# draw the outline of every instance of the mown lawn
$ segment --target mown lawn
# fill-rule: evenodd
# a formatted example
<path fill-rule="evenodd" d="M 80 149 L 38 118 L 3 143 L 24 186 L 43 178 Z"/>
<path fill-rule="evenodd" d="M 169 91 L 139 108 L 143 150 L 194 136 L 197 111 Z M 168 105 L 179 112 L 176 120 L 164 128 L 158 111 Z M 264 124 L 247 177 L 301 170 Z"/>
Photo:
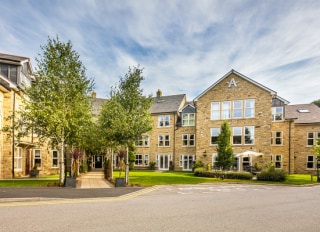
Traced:
<path fill-rule="evenodd" d="M 199 177 L 194 176 L 193 172 L 187 172 L 167 171 L 163 172 L 153 171 L 140 171 L 134 170 L 129 172 L 129 186 L 145 186 L 145 187 L 157 185 L 184 184 L 216 183 L 245 183 L 268 184 L 276 184 L 297 185 L 316 184 L 317 182 L 315 175 L 311 181 L 311 175 L 303 174 L 295 174 L 287 176 L 287 180 L 283 182 L 272 182 L 252 180 L 237 180 L 225 179 L 223 180 L 215 178 Z M 0 180 L 0 187 L 39 187 L 54 186 L 58 186 L 59 180 L 59 175 L 52 175 L 48 176 L 43 176 L 40 178 L 29 178 L 9 180 Z M 114 178 L 119 177 L 119 172 L 114 170 Z M 125 176 L 125 172 L 121 172 L 121 177 Z"/>
<path fill-rule="evenodd" d="M 225 179 L 223 180 L 215 178 L 199 177 L 194 176 L 193 172 L 187 172 L 167 171 L 163 172 L 147 171 L 138 171 L 134 170 L 129 172 L 129 185 L 147 186 L 173 184 L 195 184 L 212 182 L 235 183 L 235 182 L 240 183 L 246 183 L 269 184 L 275 184 L 298 185 L 313 184 L 317 183 L 316 177 L 313 177 L 313 180 L 311 180 L 311 176 L 306 174 L 298 174 L 288 175 L 286 181 L 282 182 L 274 182 L 251 180 L 239 180 Z M 119 172 L 115 171 L 114 174 L 114 178 L 119 177 Z M 121 177 L 124 177 L 124 173 L 123 171 Z"/>
<path fill-rule="evenodd" d="M 59 182 L 59 180 L 57 179 L 15 179 L 13 180 L 0 180 L 0 187 L 41 187 L 54 186 L 58 186 Z"/>

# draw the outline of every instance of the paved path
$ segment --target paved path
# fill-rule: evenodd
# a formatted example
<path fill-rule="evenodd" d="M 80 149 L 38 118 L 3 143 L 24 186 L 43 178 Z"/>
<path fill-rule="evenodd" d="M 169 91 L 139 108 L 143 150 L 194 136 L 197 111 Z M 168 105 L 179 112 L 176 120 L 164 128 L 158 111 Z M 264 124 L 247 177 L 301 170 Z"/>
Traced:
<path fill-rule="evenodd" d="M 77 186 L 76 188 L 86 189 L 99 188 L 110 188 L 114 187 L 110 182 L 106 181 L 104 177 L 104 173 L 101 171 L 94 171 L 83 174 L 79 177 L 77 179 Z"/>

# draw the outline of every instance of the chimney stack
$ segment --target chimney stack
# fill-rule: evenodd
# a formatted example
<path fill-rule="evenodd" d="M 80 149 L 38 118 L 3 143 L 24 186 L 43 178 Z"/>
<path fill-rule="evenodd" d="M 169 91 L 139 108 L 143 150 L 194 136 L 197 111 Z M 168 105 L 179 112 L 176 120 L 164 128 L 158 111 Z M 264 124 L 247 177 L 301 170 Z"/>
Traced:
<path fill-rule="evenodd" d="M 96 98 L 96 92 L 93 91 L 92 94 L 92 98 Z"/>
<path fill-rule="evenodd" d="M 156 93 L 157 95 L 157 97 L 161 97 L 162 95 L 162 93 L 160 89 L 158 89 Z"/>

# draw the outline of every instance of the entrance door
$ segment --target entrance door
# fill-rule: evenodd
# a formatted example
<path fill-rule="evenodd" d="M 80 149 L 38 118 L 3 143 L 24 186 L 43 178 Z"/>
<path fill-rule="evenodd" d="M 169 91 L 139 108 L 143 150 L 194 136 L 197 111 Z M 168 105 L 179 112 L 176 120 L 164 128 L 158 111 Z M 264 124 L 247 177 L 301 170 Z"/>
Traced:
<path fill-rule="evenodd" d="M 95 168 L 102 168 L 102 155 L 96 155 L 95 164 Z"/>
<path fill-rule="evenodd" d="M 186 171 L 191 171 L 193 167 L 193 157 L 195 156 L 191 155 L 183 155 L 183 170 Z"/>
<path fill-rule="evenodd" d="M 169 170 L 170 156 L 171 155 L 160 155 L 158 156 L 159 164 L 159 170 Z"/>
<path fill-rule="evenodd" d="M 251 161 L 250 157 L 242 157 L 242 169 L 243 171 L 247 171 L 249 170 L 251 165 Z"/>

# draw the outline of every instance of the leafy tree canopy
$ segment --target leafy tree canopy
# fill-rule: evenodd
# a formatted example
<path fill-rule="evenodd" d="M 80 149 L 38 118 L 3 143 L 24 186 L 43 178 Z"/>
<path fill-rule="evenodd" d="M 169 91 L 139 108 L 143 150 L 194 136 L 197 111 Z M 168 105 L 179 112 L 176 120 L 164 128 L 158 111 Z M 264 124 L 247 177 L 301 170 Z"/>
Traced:
<path fill-rule="evenodd" d="M 110 98 L 103 106 L 100 115 L 99 122 L 105 138 L 111 142 L 119 144 L 128 145 L 138 139 L 142 134 L 152 130 L 152 121 L 149 110 L 152 104 L 153 100 L 151 96 L 144 96 L 143 91 L 140 87 L 141 82 L 145 79 L 142 75 L 143 70 L 138 67 L 134 67 L 132 70 L 130 67 L 128 72 L 124 77 L 120 78 L 119 85 L 111 88 Z"/>
<path fill-rule="evenodd" d="M 21 114 L 25 124 L 29 123 L 29 130 L 32 126 L 34 132 L 42 139 L 46 139 L 51 138 L 53 143 L 58 144 L 63 141 L 69 144 L 78 144 L 80 136 L 85 129 L 86 125 L 91 121 L 91 114 L 89 101 L 88 97 L 93 87 L 93 81 L 86 78 L 85 69 L 82 63 L 79 59 L 79 55 L 73 50 L 71 42 L 63 43 L 58 38 L 52 39 L 48 38 L 48 44 L 41 46 L 42 52 L 37 59 L 37 70 L 34 76 L 34 80 L 31 86 L 25 88 L 26 98 L 24 102 L 24 108 Z"/>
<path fill-rule="evenodd" d="M 320 107 L 320 99 L 316 100 L 312 102 L 319 107 Z"/>

